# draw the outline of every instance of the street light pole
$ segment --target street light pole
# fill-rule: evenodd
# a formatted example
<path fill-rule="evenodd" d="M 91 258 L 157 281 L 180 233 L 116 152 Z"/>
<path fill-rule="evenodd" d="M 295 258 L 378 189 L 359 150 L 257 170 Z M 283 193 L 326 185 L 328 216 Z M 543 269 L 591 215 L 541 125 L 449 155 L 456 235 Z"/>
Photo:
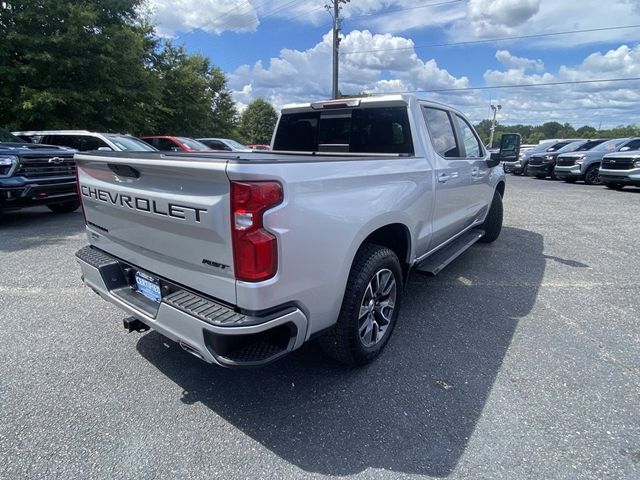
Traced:
<path fill-rule="evenodd" d="M 490 107 L 493 112 L 493 116 L 492 123 L 490 131 L 490 135 L 489 144 L 488 148 L 492 148 L 495 130 L 497 113 L 502 109 L 502 105 L 495 105 L 491 104 Z"/>

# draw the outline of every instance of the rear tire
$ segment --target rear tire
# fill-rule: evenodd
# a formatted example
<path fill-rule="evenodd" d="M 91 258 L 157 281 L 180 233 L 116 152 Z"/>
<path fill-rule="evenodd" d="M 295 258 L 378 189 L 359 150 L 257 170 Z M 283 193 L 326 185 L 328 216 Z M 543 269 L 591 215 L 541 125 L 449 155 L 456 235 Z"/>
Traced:
<path fill-rule="evenodd" d="M 341 308 L 337 323 L 320 337 L 319 342 L 323 350 L 333 359 L 350 366 L 361 366 L 373 361 L 382 351 L 388 342 L 396 323 L 401 301 L 403 282 L 401 266 L 396 254 L 388 248 L 373 244 L 363 244 L 357 253 L 350 272 Z"/>
<path fill-rule="evenodd" d="M 601 183 L 599 175 L 599 165 L 596 165 L 589 167 L 585 174 L 585 180 L 584 180 L 587 185 L 600 185 Z"/>
<path fill-rule="evenodd" d="M 605 183 L 605 186 L 610 189 L 619 191 L 620 189 L 621 191 L 624 187 L 624 185 L 616 183 Z"/>
<path fill-rule="evenodd" d="M 503 207 L 502 198 L 499 192 L 495 191 L 491 206 L 488 214 L 481 228 L 485 231 L 484 236 L 479 239 L 479 242 L 488 243 L 494 242 L 500 235 L 503 223 Z"/>
<path fill-rule="evenodd" d="M 77 200 L 73 201 L 48 204 L 47 206 L 52 212 L 61 214 L 74 212 L 76 210 L 80 207 L 80 202 Z"/>

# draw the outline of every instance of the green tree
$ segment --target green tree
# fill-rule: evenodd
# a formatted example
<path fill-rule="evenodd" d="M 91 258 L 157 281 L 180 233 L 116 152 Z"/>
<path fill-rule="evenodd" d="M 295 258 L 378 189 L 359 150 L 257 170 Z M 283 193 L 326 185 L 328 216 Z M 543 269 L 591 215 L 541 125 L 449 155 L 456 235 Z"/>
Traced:
<path fill-rule="evenodd" d="M 598 132 L 596 128 L 589 126 L 586 125 L 581 127 L 576 130 L 576 135 L 581 138 L 590 138 L 594 137 L 598 135 Z"/>
<path fill-rule="evenodd" d="M 0 123 L 14 129 L 81 128 L 103 130 L 138 131 L 154 111 L 157 85 L 151 70 L 146 67 L 151 59 L 156 43 L 152 28 L 139 18 L 138 10 L 143 0 L 74 0 L 62 1 L 40 0 L 2 0 L 0 4 Z"/>
<path fill-rule="evenodd" d="M 250 144 L 269 144 L 271 140 L 272 134 L 277 121 L 277 114 L 274 108 L 265 100 L 258 98 L 251 103 L 244 111 L 241 116 L 240 125 L 240 132 L 243 137 L 244 141 Z"/>
<path fill-rule="evenodd" d="M 210 60 L 203 56 L 187 54 L 183 46 L 175 46 L 168 41 L 157 54 L 154 60 L 153 69 L 158 76 L 160 87 L 157 110 L 151 126 L 154 133 L 190 136 L 225 135 L 232 131 L 236 123 L 237 113 L 231 94 L 227 88 L 227 78 L 220 69 L 211 65 Z"/>

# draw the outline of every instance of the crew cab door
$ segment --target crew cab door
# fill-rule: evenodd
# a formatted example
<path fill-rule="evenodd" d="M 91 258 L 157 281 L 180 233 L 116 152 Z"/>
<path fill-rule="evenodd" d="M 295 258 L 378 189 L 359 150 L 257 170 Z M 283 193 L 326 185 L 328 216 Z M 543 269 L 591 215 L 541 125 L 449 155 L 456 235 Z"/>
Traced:
<path fill-rule="evenodd" d="M 460 134 L 462 129 L 458 124 L 458 116 L 448 110 L 432 106 L 422 105 L 423 114 L 435 153 L 433 161 L 435 180 L 435 203 L 433 211 L 433 234 L 430 249 L 438 247 L 471 225 L 476 219 L 486 200 L 482 199 L 482 178 L 489 178 L 486 164 L 482 158 L 467 158 L 464 143 Z M 479 152 L 484 153 L 483 147 L 477 146 Z"/>

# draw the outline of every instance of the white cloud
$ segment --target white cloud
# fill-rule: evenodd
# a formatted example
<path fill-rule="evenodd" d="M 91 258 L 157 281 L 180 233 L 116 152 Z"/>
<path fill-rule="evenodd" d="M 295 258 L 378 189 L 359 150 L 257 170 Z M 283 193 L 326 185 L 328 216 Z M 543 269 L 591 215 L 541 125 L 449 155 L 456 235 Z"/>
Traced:
<path fill-rule="evenodd" d="M 511 69 L 531 70 L 540 71 L 544 71 L 544 62 L 539 59 L 535 60 L 523 57 L 514 56 L 507 50 L 497 50 L 495 57 L 504 67 Z"/>
<path fill-rule="evenodd" d="M 420 94 L 421 96 L 453 105 L 468 114 L 474 122 L 486 118 L 490 95 L 504 106 L 499 119 L 505 123 L 541 123 L 551 120 L 571 123 L 577 126 L 585 124 L 611 126 L 618 124 L 640 122 L 640 81 L 633 84 L 601 83 L 498 89 L 485 92 L 467 91 Z M 373 34 L 367 30 L 351 32 L 345 36 L 342 45 L 351 49 L 385 50 L 364 54 L 350 55 L 341 60 L 340 73 L 340 90 L 346 93 L 368 92 L 376 94 L 420 90 L 459 89 L 471 86 L 468 77 L 457 77 L 439 66 L 435 59 L 423 59 L 414 51 L 412 40 L 399 36 Z M 230 85 L 236 99 L 242 106 L 261 96 L 278 108 L 287 103 L 309 101 L 328 98 L 331 90 L 331 34 L 326 34 L 320 42 L 311 48 L 303 51 L 284 49 L 277 58 L 272 58 L 267 65 L 257 61 L 254 65 L 243 65 L 230 74 Z M 624 45 L 610 51 L 593 53 L 574 65 L 564 65 L 552 71 L 544 71 L 544 62 L 515 55 L 506 50 L 495 52 L 504 69 L 487 69 L 482 77 L 486 86 L 525 85 L 591 79 L 640 77 L 640 44 L 634 47 Z"/>
<path fill-rule="evenodd" d="M 624 25 L 640 24 L 640 3 L 636 0 L 582 0 L 578 2 L 573 0 L 469 0 L 465 17 L 446 28 L 452 41 L 494 38 L 505 36 L 523 36 L 557 32 L 594 29 Z M 622 42 L 637 39 L 637 29 L 613 29 L 565 35 L 551 36 L 509 41 L 511 46 L 524 44 L 528 47 L 540 47 L 563 48 L 607 42 Z"/>
<path fill-rule="evenodd" d="M 162 36 L 174 36 L 179 33 L 186 33 L 198 29 L 215 34 L 230 30 L 239 32 L 254 31 L 259 24 L 257 14 L 250 2 L 243 0 L 149 0 L 147 5 L 152 20 L 157 26 L 157 32 Z"/>
<path fill-rule="evenodd" d="M 580 125 L 588 124 L 597 125 L 602 121 L 608 126 L 640 122 L 640 112 L 638 108 L 640 104 L 640 81 L 619 83 L 603 82 L 559 85 L 528 88 L 498 90 L 504 108 L 502 114 L 505 121 L 513 123 L 526 123 L 553 120 Z M 633 47 L 624 45 L 604 53 L 594 52 L 577 65 L 562 65 L 555 74 L 550 72 L 530 74 L 525 73 L 524 69 L 511 68 L 504 71 L 487 70 L 484 75 L 485 83 L 490 86 L 539 84 L 544 83 L 640 77 L 640 44 Z"/>
<path fill-rule="evenodd" d="M 389 35 L 375 35 L 366 30 L 351 32 L 345 36 L 341 44 L 345 51 L 373 50 L 367 53 L 343 56 L 340 65 L 340 90 L 346 93 L 357 93 L 363 91 L 378 93 L 398 91 L 450 88 L 463 88 L 470 85 L 466 77 L 456 77 L 438 66 L 435 60 L 422 61 L 413 49 L 413 42 L 406 38 Z M 283 49 L 278 58 L 272 58 L 266 68 L 260 60 L 253 65 L 243 65 L 230 74 L 229 86 L 233 89 L 235 99 L 245 104 L 258 97 L 266 98 L 278 107 L 291 102 L 329 98 L 331 87 L 331 34 L 327 33 L 320 43 L 305 51 Z M 388 50 L 399 48 L 404 50 Z"/>

